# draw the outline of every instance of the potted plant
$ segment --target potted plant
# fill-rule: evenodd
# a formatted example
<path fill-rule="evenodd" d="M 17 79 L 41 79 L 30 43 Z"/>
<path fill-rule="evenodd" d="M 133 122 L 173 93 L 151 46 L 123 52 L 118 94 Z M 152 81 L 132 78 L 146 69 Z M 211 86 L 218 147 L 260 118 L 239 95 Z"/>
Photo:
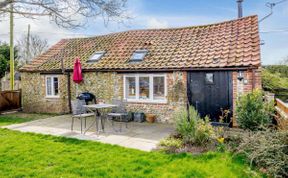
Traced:
<path fill-rule="evenodd" d="M 150 123 L 154 123 L 156 118 L 156 116 L 157 115 L 148 113 L 147 115 L 146 113 L 146 121 Z"/>
<path fill-rule="evenodd" d="M 144 112 L 140 111 L 135 111 L 133 114 L 133 118 L 135 122 L 144 122 L 145 121 L 145 117 Z"/>

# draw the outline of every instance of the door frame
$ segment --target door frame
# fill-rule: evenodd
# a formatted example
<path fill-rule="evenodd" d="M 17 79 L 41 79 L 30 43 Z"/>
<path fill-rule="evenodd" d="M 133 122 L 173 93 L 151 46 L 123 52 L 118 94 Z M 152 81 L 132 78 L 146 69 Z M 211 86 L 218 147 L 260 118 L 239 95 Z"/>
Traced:
<path fill-rule="evenodd" d="M 187 79 L 186 83 L 187 89 L 187 102 L 188 106 L 193 106 L 193 104 L 191 102 L 192 98 L 191 93 L 190 80 L 191 82 L 191 74 L 194 73 L 201 72 L 206 73 L 213 72 L 227 72 L 228 76 L 228 85 L 229 83 L 228 90 L 228 99 L 230 114 L 231 118 L 230 118 L 231 120 L 233 116 L 234 106 L 233 89 L 233 71 L 231 70 L 194 70 L 190 71 L 187 71 Z M 204 78 L 203 80 L 205 80 Z"/>

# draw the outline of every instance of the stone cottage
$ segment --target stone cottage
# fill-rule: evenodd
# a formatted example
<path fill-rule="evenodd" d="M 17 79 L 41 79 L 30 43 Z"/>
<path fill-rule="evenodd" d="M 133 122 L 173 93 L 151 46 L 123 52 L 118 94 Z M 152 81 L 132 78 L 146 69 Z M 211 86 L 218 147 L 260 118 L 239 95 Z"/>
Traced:
<path fill-rule="evenodd" d="M 136 30 L 86 38 L 63 39 L 53 46 L 45 53 L 35 58 L 32 63 L 26 65 L 21 69 L 23 97 L 23 110 L 29 112 L 69 113 L 70 100 L 74 100 L 77 94 L 86 91 L 92 92 L 99 99 L 110 102 L 112 98 L 127 99 L 128 103 L 128 109 L 133 111 L 140 110 L 146 113 L 155 113 L 160 121 L 168 121 L 176 109 L 187 104 L 193 105 L 199 111 L 202 116 L 207 115 L 214 119 L 218 117 L 221 112 L 221 108 L 233 110 L 236 98 L 242 93 L 261 87 L 260 70 L 261 65 L 260 58 L 260 48 L 257 16 L 249 16 L 243 18 L 214 24 L 180 28 Z M 77 86 L 72 80 L 74 60 L 79 57 L 81 62 L 84 81 Z"/>

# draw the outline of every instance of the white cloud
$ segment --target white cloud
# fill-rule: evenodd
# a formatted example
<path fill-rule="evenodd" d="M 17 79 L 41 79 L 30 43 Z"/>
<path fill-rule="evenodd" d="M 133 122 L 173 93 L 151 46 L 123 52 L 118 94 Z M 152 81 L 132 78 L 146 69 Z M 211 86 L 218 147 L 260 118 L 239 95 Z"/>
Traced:
<path fill-rule="evenodd" d="M 42 17 L 35 19 L 30 19 L 17 16 L 15 16 L 14 21 L 14 43 L 16 44 L 17 40 L 23 35 L 27 33 L 28 24 L 30 24 L 31 30 L 31 34 L 36 34 L 48 40 L 48 42 L 50 45 L 54 44 L 58 41 L 63 38 L 69 38 L 81 36 L 80 34 L 74 33 L 70 30 L 58 27 L 55 23 L 51 22 L 48 17 Z M 1 27 L 0 38 L 1 36 L 1 41 L 5 41 L 8 42 L 9 40 L 9 20 L 10 19 L 6 18 L 1 21 L 0 22 L 3 29 Z"/>
<path fill-rule="evenodd" d="M 283 14 L 286 16 L 288 16 L 288 3 L 286 1 L 286 3 L 283 7 Z"/>
<path fill-rule="evenodd" d="M 147 23 L 146 27 L 151 29 L 152 28 L 167 28 L 168 26 L 168 22 L 164 20 L 159 20 L 155 18 L 149 18 L 147 19 Z"/>
<path fill-rule="evenodd" d="M 204 16 L 197 16 L 193 15 L 187 16 L 176 16 L 178 15 L 172 16 L 160 16 L 162 15 L 153 16 L 142 14 L 143 15 L 138 15 L 133 19 L 131 20 L 129 25 L 127 26 L 118 28 L 118 31 L 120 31 L 132 29 L 161 28 L 168 28 L 192 26 L 203 25 L 220 22 L 233 19 L 233 18 L 229 17 L 213 16 L 214 17 Z M 111 28 L 109 28 L 105 30 L 107 34 Z"/>

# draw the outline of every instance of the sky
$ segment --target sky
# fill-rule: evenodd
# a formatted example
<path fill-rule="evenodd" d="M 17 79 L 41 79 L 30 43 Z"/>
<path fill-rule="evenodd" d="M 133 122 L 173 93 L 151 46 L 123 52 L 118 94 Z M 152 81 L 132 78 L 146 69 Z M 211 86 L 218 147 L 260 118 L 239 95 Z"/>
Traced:
<path fill-rule="evenodd" d="M 15 16 L 15 44 L 23 34 L 27 34 L 27 25 L 31 24 L 31 33 L 36 34 L 48 40 L 50 45 L 54 44 L 62 38 L 85 37 L 107 34 L 116 32 L 137 29 L 163 28 L 191 26 L 215 23 L 223 21 L 237 18 L 237 7 L 236 0 L 127 0 L 127 12 L 131 18 L 123 23 L 109 22 L 108 26 L 105 26 L 102 17 L 92 19 L 88 19 L 88 23 L 82 28 L 70 30 L 58 27 L 46 17 L 42 17 L 34 20 L 23 18 Z M 261 56 L 262 64 L 276 64 L 285 57 L 288 57 L 288 0 L 275 6 L 273 11 L 273 15 L 259 23 L 259 27 L 261 42 Z M 282 0 L 244 0 L 243 5 L 243 16 L 256 15 L 260 19 L 269 14 L 270 10 L 264 5 L 268 2 L 278 2 Z M 0 18 L 0 41 L 9 41 L 9 18 Z"/>

